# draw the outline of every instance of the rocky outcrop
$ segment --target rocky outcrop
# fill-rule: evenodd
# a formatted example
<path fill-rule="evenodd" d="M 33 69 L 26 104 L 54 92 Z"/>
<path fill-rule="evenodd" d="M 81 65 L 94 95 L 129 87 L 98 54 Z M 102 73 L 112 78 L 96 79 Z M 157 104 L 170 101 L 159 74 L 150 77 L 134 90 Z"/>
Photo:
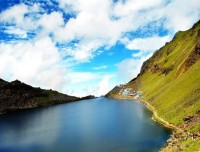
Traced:
<path fill-rule="evenodd" d="M 4 112 L 16 110 L 21 109 L 25 109 L 32 108 L 40 106 L 44 106 L 62 103 L 77 101 L 94 98 L 94 96 L 87 96 L 82 98 L 66 95 L 50 89 L 51 90 L 44 90 L 39 88 L 35 88 L 31 86 L 21 82 L 18 80 L 9 83 L 1 79 L 0 80 L 0 113 L 4 113 Z"/>

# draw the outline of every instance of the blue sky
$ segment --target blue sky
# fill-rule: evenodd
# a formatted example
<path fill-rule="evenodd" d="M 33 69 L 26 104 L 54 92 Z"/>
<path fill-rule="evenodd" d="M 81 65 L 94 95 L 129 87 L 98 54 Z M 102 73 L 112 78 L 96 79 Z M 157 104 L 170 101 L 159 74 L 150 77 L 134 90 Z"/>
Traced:
<path fill-rule="evenodd" d="M 25 0 L 0 0 L 0 77 L 6 80 L 11 81 L 17 79 L 34 86 L 49 89 L 51 88 L 70 95 L 83 96 L 90 94 L 98 96 L 105 94 L 116 85 L 128 82 L 137 75 L 143 62 L 147 59 L 158 49 L 173 38 L 175 32 L 188 29 L 196 22 L 200 19 L 200 11 L 199 0 L 138 0 L 37 0 L 33 1 Z"/>

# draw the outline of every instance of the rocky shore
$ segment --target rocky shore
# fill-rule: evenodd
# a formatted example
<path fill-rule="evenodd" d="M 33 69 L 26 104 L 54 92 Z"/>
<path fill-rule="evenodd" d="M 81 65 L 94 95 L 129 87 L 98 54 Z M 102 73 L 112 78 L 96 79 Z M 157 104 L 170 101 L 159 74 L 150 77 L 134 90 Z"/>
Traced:
<path fill-rule="evenodd" d="M 173 152 L 177 152 L 186 150 L 190 145 L 191 144 L 195 141 L 198 142 L 200 141 L 200 134 L 193 134 L 186 131 L 181 132 L 176 130 L 174 130 L 172 134 L 170 139 L 169 139 L 165 145 L 166 146 L 159 151 L 164 152 L 166 152 L 172 150 Z"/>
<path fill-rule="evenodd" d="M 165 145 L 160 151 L 163 152 L 169 152 L 167 151 L 177 152 L 186 150 L 192 142 L 196 141 L 200 143 L 200 134 L 198 133 L 191 133 L 183 129 L 189 124 L 188 122 L 195 122 L 193 121 L 194 119 L 196 123 L 200 123 L 199 119 L 200 121 L 199 115 L 196 116 L 199 118 L 193 119 L 195 117 L 190 117 L 184 118 L 185 122 L 184 125 L 179 126 L 179 127 L 172 124 L 171 124 L 165 120 L 164 120 L 160 117 L 159 116 L 153 106 L 151 106 L 148 102 L 142 101 L 142 99 L 139 100 L 144 103 L 150 111 L 152 111 L 153 114 L 152 119 L 168 128 L 172 129 L 173 130 L 172 134 L 170 138 Z"/>

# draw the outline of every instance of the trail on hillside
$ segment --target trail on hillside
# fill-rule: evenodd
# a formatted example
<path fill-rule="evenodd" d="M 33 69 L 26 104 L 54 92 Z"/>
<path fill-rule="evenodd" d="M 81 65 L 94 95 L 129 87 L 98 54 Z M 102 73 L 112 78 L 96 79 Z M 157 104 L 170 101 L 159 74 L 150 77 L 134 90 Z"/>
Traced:
<path fill-rule="evenodd" d="M 146 104 L 149 109 L 153 112 L 153 117 L 154 115 L 155 120 L 159 120 L 161 122 L 166 126 L 170 128 L 178 130 L 182 132 L 184 131 L 178 127 L 174 125 L 169 123 L 169 122 L 158 116 L 158 114 L 154 107 L 147 102 L 145 101 L 141 101 L 144 102 Z"/>

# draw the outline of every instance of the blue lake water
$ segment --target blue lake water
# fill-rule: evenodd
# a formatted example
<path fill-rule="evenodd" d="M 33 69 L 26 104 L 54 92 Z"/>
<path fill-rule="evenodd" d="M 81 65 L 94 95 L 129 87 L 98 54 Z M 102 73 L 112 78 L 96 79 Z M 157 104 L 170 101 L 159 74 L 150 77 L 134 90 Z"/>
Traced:
<path fill-rule="evenodd" d="M 170 131 L 157 123 L 151 120 L 151 112 L 142 104 L 143 103 L 123 100 L 123 101 L 113 99 L 101 98 L 95 99 L 63 104 L 42 108 L 33 109 L 25 111 L 14 112 L 2 115 L 0 115 L 0 152 L 156 152 L 164 145 L 170 134 Z"/>

